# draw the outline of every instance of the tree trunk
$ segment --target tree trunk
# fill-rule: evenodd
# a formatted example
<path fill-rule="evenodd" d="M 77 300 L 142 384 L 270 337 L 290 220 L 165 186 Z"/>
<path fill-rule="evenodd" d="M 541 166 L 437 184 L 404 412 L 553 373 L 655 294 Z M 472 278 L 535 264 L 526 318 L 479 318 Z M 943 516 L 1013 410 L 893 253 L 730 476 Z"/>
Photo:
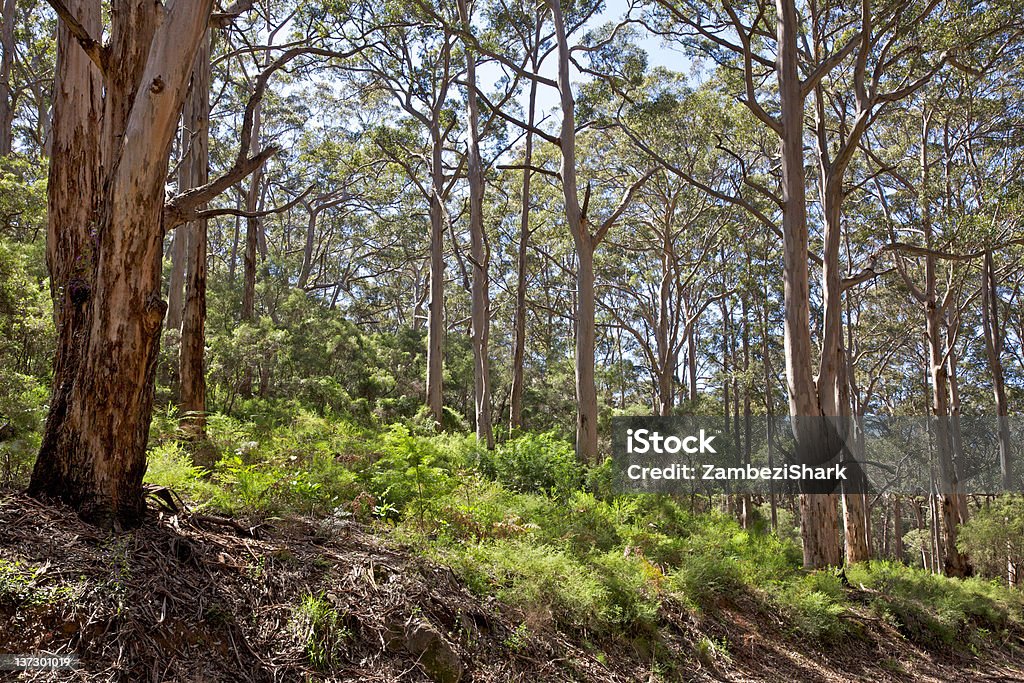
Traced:
<path fill-rule="evenodd" d="M 686 340 L 687 376 L 688 374 L 687 387 L 687 400 L 694 403 L 698 398 L 697 385 L 697 352 L 696 335 L 697 319 L 693 324 L 689 326 L 687 330 Z"/>
<path fill-rule="evenodd" d="M 168 290 L 168 309 L 165 322 L 166 330 L 180 330 L 183 312 L 184 291 L 187 254 L 187 243 L 189 239 L 189 230 L 175 229 L 171 237 L 170 256 L 171 261 Z M 193 186 L 183 186 L 182 182 L 187 179 L 183 176 L 183 169 L 179 166 L 178 179 L 178 192 L 183 191 Z M 187 153 L 187 147 L 190 143 L 188 139 L 183 139 L 183 153 Z M 182 165 L 188 162 L 182 159 Z M 172 380 L 172 385 L 177 383 Z"/>
<path fill-rule="evenodd" d="M 597 430 L 598 408 L 595 375 L 595 356 L 596 336 L 595 313 L 595 286 L 593 264 L 594 251 L 588 238 L 577 243 L 578 266 L 577 277 L 577 317 L 578 325 L 576 337 L 576 384 L 578 408 L 577 435 L 577 453 L 581 461 L 596 464 L 598 435 Z"/>
<path fill-rule="evenodd" d="M 670 339 L 669 326 L 669 305 L 673 280 L 673 251 L 672 246 L 671 211 L 665 221 L 660 254 L 661 278 L 659 285 L 658 309 L 655 333 L 655 348 L 656 362 L 653 370 L 656 376 L 656 397 L 658 414 L 664 416 L 671 415 L 674 404 L 674 394 L 675 354 L 673 353 L 674 339 Z"/>
<path fill-rule="evenodd" d="M 559 143 L 561 158 L 560 166 L 566 223 L 573 237 L 578 261 L 575 315 L 576 330 L 575 367 L 577 410 L 576 448 L 579 459 L 584 462 L 596 462 L 598 441 L 597 428 L 598 409 L 595 376 L 595 300 L 593 258 L 596 245 L 586 218 L 582 213 L 579 202 L 575 147 L 576 139 L 575 116 L 575 103 L 570 80 L 570 50 L 560 0 L 546 0 L 551 10 L 558 57 L 557 78 L 561 116 Z"/>
<path fill-rule="evenodd" d="M 894 494 L 892 498 L 893 516 L 893 558 L 898 562 L 904 562 L 903 530 L 902 517 L 902 508 L 899 494 Z"/>
<path fill-rule="evenodd" d="M 743 385 L 743 461 L 745 465 L 751 463 L 752 449 L 752 422 L 751 383 L 749 377 L 751 352 L 749 334 L 750 322 L 747 301 L 745 297 L 741 301 L 742 331 Z M 744 494 L 742 502 L 742 527 L 747 529 L 752 503 L 750 494 Z M 750 271 L 750 256 L 747 252 L 747 271 Z"/>
<path fill-rule="evenodd" d="M 1004 343 L 999 318 L 999 302 L 993 262 L 992 251 L 987 251 L 984 256 L 982 276 L 982 309 L 986 351 L 990 374 L 992 378 L 994 400 L 997 419 L 997 428 L 999 443 L 999 459 L 1002 487 L 1008 493 L 1013 487 L 1013 468 L 1008 420 L 1008 408 L 1005 387 L 1005 376 L 1001 358 Z"/>
<path fill-rule="evenodd" d="M 182 427 L 194 438 L 202 437 L 205 428 L 206 392 L 204 363 L 205 345 L 207 244 L 207 219 L 198 219 L 178 228 L 188 234 L 184 307 L 182 317 L 179 362 L 180 391 L 179 402 L 183 412 Z M 208 31 L 196 56 L 190 91 L 184 109 L 182 135 L 191 138 L 189 152 L 180 171 L 182 179 L 187 181 L 188 187 L 198 187 L 208 183 L 209 135 L 210 47 L 211 35 Z"/>
<path fill-rule="evenodd" d="M 53 170 L 48 191 L 51 208 L 48 251 L 56 282 L 67 282 L 63 291 L 55 288 L 55 303 L 61 309 L 61 346 L 55 361 L 55 393 L 29 490 L 31 494 L 68 503 L 88 520 L 105 527 L 125 527 L 138 522 L 144 509 L 142 482 L 153 398 L 153 384 L 160 332 L 167 304 L 160 299 L 164 198 L 168 157 L 192 65 L 211 10 L 212 0 L 180 1 L 159 12 L 160 6 L 144 3 L 114 7 L 105 77 L 99 79 L 64 27 L 60 29 L 61 62 L 56 83 L 59 131 L 55 131 L 54 157 L 59 169 Z M 100 2 L 70 2 L 70 9 L 87 31 L 100 36 Z M 89 231 L 85 245 L 80 240 L 82 230 L 64 223 L 70 203 L 79 203 Z M 101 96 L 104 107 L 102 122 L 96 115 Z M 102 184 L 97 185 L 97 168 L 103 168 Z M 74 184 L 80 173 L 86 185 Z M 74 162 L 69 170 L 60 160 Z"/>
<path fill-rule="evenodd" d="M 297 282 L 297 288 L 304 289 L 307 285 L 312 269 L 313 256 L 319 210 L 309 203 L 305 204 L 308 214 L 308 220 L 303 251 L 303 258 Z"/>
<path fill-rule="evenodd" d="M 470 194 L 470 222 L 472 275 L 471 298 L 472 341 L 474 357 L 474 387 L 476 436 L 479 442 L 486 444 L 488 449 L 493 449 L 494 441 L 491 420 L 491 399 L 488 348 L 490 313 L 489 284 L 489 250 L 486 240 L 483 209 L 485 187 L 483 169 L 479 146 L 479 115 L 477 99 L 475 55 L 467 49 L 467 62 L 466 83 L 468 127 L 467 152 L 468 157 L 467 170 Z M 466 31 L 470 31 L 470 18 L 466 0 L 458 0 L 459 11 Z"/>
<path fill-rule="evenodd" d="M 245 247 L 243 257 L 243 292 L 241 310 L 241 319 L 244 323 L 253 321 L 255 316 L 255 290 L 260 222 L 258 217 L 250 215 L 246 217 Z M 258 211 L 261 192 L 263 170 L 261 165 L 252 175 L 246 196 L 245 211 L 250 214 Z M 260 135 L 262 102 L 257 102 L 254 111 L 252 130 L 252 150 L 254 154 L 260 152 L 262 143 Z M 246 384 L 251 387 L 251 370 Z"/>
<path fill-rule="evenodd" d="M 927 310 L 927 331 L 930 359 L 932 401 L 931 408 L 934 421 L 939 483 L 939 520 L 941 525 L 943 554 L 943 570 L 948 576 L 966 577 L 970 572 L 967 557 L 957 549 L 958 527 L 962 520 L 962 513 L 960 505 L 960 487 L 952 455 L 952 437 L 950 420 L 947 367 L 944 361 L 945 346 L 941 337 L 941 320 L 932 299 Z"/>
<path fill-rule="evenodd" d="M 775 422 L 773 392 L 774 384 L 772 375 L 769 342 L 769 305 L 767 286 L 766 281 L 762 306 L 762 341 L 761 348 L 763 367 L 763 377 L 765 397 L 766 439 L 767 463 L 770 468 L 774 468 L 774 438 Z M 770 521 L 772 531 L 777 531 L 777 500 L 774 480 L 768 479 L 769 491 Z"/>
<path fill-rule="evenodd" d="M 441 428 L 443 421 L 443 356 L 445 325 L 444 314 L 444 273 L 445 267 L 443 255 L 444 213 L 441 202 L 444 195 L 443 142 L 438 122 L 434 120 L 430 131 L 432 146 L 431 164 L 430 231 L 430 256 L 428 318 L 427 363 L 427 406 L 437 428 Z"/>
<path fill-rule="evenodd" d="M 52 157 L 49 168 L 48 193 L 47 261 L 57 337 L 51 389 L 51 400 L 38 459 L 35 464 L 29 491 L 32 496 L 44 494 L 70 499 L 79 483 L 71 479 L 80 474 L 84 488 L 88 468 L 76 473 L 79 462 L 66 450 L 58 451 L 58 440 L 69 428 L 70 413 L 75 407 L 73 392 L 84 350 L 82 342 L 87 333 L 90 310 L 89 300 L 94 278 L 97 257 L 96 222 L 102 199 L 103 174 L 102 147 L 98 144 L 103 119 L 102 76 L 61 21 L 58 25 L 56 69 L 50 142 Z M 98 2 L 87 0 L 69 0 L 68 7 L 86 30 L 95 35 L 101 31 L 101 10 Z"/>
<path fill-rule="evenodd" d="M 526 341 L 528 253 L 529 242 L 531 233 L 530 224 L 530 211 L 532 207 L 531 186 L 532 172 L 530 168 L 533 160 L 533 130 L 527 130 L 525 134 L 524 165 L 521 195 L 521 208 L 520 231 L 517 256 L 517 278 L 514 321 L 514 337 L 510 407 L 510 431 L 520 428 L 522 424 L 522 407 L 525 388 L 524 366 Z M 537 81 L 531 79 L 528 109 L 528 124 L 532 128 L 535 124 Z M 541 24 L 541 20 L 538 13 L 535 35 L 535 45 L 539 47 Z M 538 67 L 536 51 L 532 58 L 535 73 Z"/>
<path fill-rule="evenodd" d="M 0 156 L 5 156 L 11 154 L 13 145 L 13 128 L 15 101 L 13 91 L 11 87 L 11 76 L 14 64 L 16 11 L 16 0 L 3 0 L 2 11 L 2 23 L 0 23 L 0 48 L 3 52 L 0 56 Z"/>
<path fill-rule="evenodd" d="M 928 347 L 931 394 L 931 411 L 934 422 L 939 482 L 939 509 L 936 513 L 941 529 L 941 536 L 937 533 L 938 556 L 942 558 L 944 573 L 950 576 L 966 576 L 971 572 L 967 558 L 957 547 L 958 526 L 962 520 L 960 487 L 953 459 L 949 398 L 948 370 L 946 353 L 952 354 L 954 349 L 947 349 L 948 340 L 942 338 L 944 311 L 937 298 L 937 259 L 930 252 L 925 258 L 925 279 L 924 304 Z M 921 177 L 919 202 L 922 227 L 927 248 L 934 249 L 933 227 L 927 192 L 929 177 L 929 163 L 927 154 L 931 118 L 926 113 L 923 117 L 920 158 Z"/>
<path fill-rule="evenodd" d="M 798 19 L 794 0 L 777 0 L 778 20 L 778 60 L 777 65 L 781 111 L 784 273 L 785 327 L 785 352 L 790 407 L 799 461 L 809 463 L 829 459 L 830 441 L 825 434 L 826 424 L 821 418 L 823 408 L 811 367 L 812 347 L 809 324 L 809 283 L 807 257 L 808 240 L 803 143 L 804 99 L 799 72 L 797 43 Z M 805 492 L 800 494 L 800 510 L 804 565 L 810 567 L 838 566 L 842 561 L 837 529 L 837 496 L 833 493 Z"/>

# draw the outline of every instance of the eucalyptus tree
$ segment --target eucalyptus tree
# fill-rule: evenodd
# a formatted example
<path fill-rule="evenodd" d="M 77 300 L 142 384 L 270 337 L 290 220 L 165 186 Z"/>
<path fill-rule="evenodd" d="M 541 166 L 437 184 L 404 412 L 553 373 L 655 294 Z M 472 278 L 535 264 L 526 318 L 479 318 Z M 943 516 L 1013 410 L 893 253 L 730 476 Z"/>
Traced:
<path fill-rule="evenodd" d="M 200 436 L 204 431 L 206 407 L 205 348 L 208 225 L 206 217 L 198 217 L 179 227 L 174 236 L 175 240 L 185 238 L 183 303 L 180 316 L 180 345 L 178 369 L 179 387 L 179 403 L 185 416 L 185 427 L 194 436 Z M 181 131 L 181 157 L 178 170 L 178 191 L 182 192 L 206 185 L 209 181 L 209 129 L 211 70 L 211 37 L 208 29 L 195 56 L 188 93 L 183 109 Z"/>
<path fill-rule="evenodd" d="M 17 8 L 14 0 L 4 0 L 0 7 L 0 156 L 5 156 L 11 153 L 13 145 L 13 129 L 15 106 L 15 100 L 12 88 L 12 75 L 15 59 L 15 29 L 17 17 Z"/>
<path fill-rule="evenodd" d="M 115 3 L 105 28 L 100 1 L 51 2 L 61 18 L 52 135 L 54 162 L 50 170 L 48 256 L 59 338 L 54 368 L 53 399 L 29 491 L 34 495 L 66 501 L 88 518 L 106 526 L 133 524 L 143 509 L 142 479 L 153 394 L 153 371 L 166 304 L 159 297 L 168 157 L 195 57 L 212 12 L 212 1 L 181 1 L 168 6 Z M 110 43 L 98 42 L 106 34 Z"/>
<path fill-rule="evenodd" d="M 450 14 L 444 22 L 436 22 L 433 9 L 416 5 L 387 4 L 383 10 L 374 4 L 358 4 L 353 9 L 353 20 L 360 30 L 372 38 L 370 48 L 350 70 L 368 90 L 380 92 L 406 120 L 399 122 L 397 130 L 379 129 L 377 137 L 382 151 L 405 171 L 429 207 L 429 277 L 426 401 L 430 414 L 439 427 L 443 417 L 443 367 L 445 324 L 445 280 L 444 237 L 449 220 L 447 202 L 461 174 L 462 160 L 453 160 L 450 148 L 458 123 L 455 113 L 454 86 L 465 67 L 456 59 L 457 36 L 449 27 L 454 21 Z"/>
<path fill-rule="evenodd" d="M 530 78 L 522 161 L 522 182 L 520 192 L 520 221 L 516 265 L 516 280 L 512 361 L 509 415 L 509 426 L 512 431 L 522 426 L 523 400 L 525 389 L 524 363 L 526 350 L 527 296 L 530 238 L 532 233 L 531 222 L 531 184 L 533 177 L 534 128 L 537 123 L 537 102 L 538 80 Z M 528 57 L 527 68 L 534 74 L 539 73 L 543 60 L 550 51 L 550 41 L 545 42 L 542 35 L 546 14 L 543 5 L 526 2 L 519 5 L 506 6 L 507 12 L 496 14 L 495 27 L 498 31 L 511 26 L 511 33 L 518 38 L 518 45 Z"/>
<path fill-rule="evenodd" d="M 724 244 L 728 216 L 706 196 L 666 171 L 659 171 L 638 194 L 618 236 L 610 238 L 599 291 L 615 290 L 619 295 L 609 302 L 599 295 L 601 305 L 615 321 L 634 341 L 653 379 L 656 413 L 670 416 L 676 403 L 679 360 L 694 337 L 694 328 L 699 325 L 705 310 L 711 305 L 732 293 L 731 289 L 720 290 L 713 283 L 712 257 Z M 695 348 L 688 348 L 689 366 L 695 368 Z M 691 375 L 689 384 L 696 383 Z"/>
<path fill-rule="evenodd" d="M 951 399 L 950 369 L 955 366 L 956 333 L 950 334 L 948 322 L 964 304 L 962 297 L 967 268 L 971 257 L 948 247 L 967 244 L 971 238 L 943 207 L 941 193 L 936 191 L 935 173 L 952 160 L 943 158 L 943 136 L 950 131 L 944 128 L 944 112 L 926 95 L 915 101 L 915 107 L 906 111 L 906 126 L 919 125 L 917 135 L 904 136 L 907 143 L 901 150 L 903 159 L 889 160 L 887 172 L 877 183 L 879 201 L 884 208 L 889 236 L 888 248 L 893 251 L 896 270 L 907 290 L 924 313 L 931 398 L 929 413 L 935 417 L 935 443 L 939 473 L 939 496 L 941 509 L 942 555 L 945 573 L 963 577 L 970 571 L 968 560 L 957 548 L 957 528 L 964 520 L 967 512 L 955 460 Z M 896 191 L 887 196 L 882 181 L 894 182 Z M 919 234 L 920 240 L 907 241 L 905 237 Z"/>
<path fill-rule="evenodd" d="M 154 388 L 154 371 L 166 305 L 161 296 L 161 257 L 165 232 L 190 221 L 215 216 L 227 210 L 201 208 L 264 163 L 277 150 L 271 146 L 253 153 L 253 117 L 271 75 L 295 57 L 317 48 L 286 51 L 260 73 L 245 110 L 237 152 L 227 169 L 206 184 L 166 197 L 168 161 L 198 51 L 212 22 L 231 21 L 245 8 L 233 6 L 214 13 L 212 2 L 181 0 L 168 6 L 116 3 L 106 18 L 98 1 L 78 0 L 69 4 L 53 0 L 60 22 L 52 136 L 53 163 L 50 167 L 47 255 L 58 330 L 58 346 L 54 365 L 53 398 L 29 490 L 34 495 L 61 500 L 75 507 L 84 517 L 107 527 L 137 523 L 143 507 L 142 479 Z M 342 58 L 347 55 L 320 49 L 318 53 Z"/>
<path fill-rule="evenodd" d="M 784 248 L 785 330 L 790 409 L 802 458 L 815 462 L 833 457 L 839 450 L 833 422 L 825 418 L 846 414 L 842 366 L 842 291 L 855 283 L 844 283 L 839 257 L 841 204 L 845 169 L 856 150 L 859 137 L 873 117 L 876 104 L 905 96 L 934 73 L 936 66 L 931 62 L 914 74 L 897 78 L 893 89 L 882 95 L 879 83 L 914 57 L 917 42 L 901 43 L 907 27 L 927 20 L 937 3 L 886 5 L 880 9 L 865 1 L 858 7 L 822 7 L 781 0 L 776 8 L 760 0 L 742 5 L 663 0 L 651 17 L 652 28 L 666 37 L 686 43 L 695 54 L 714 62 L 756 121 L 779 137 L 781 163 L 777 188 L 744 178 L 744 183 L 782 210 L 781 233 Z M 820 492 L 800 497 L 805 565 L 818 566 L 839 564 L 840 557 L 836 531 L 836 499 L 833 493 Z M 804 150 L 804 124 L 808 98 L 813 92 L 818 103 L 818 152 L 826 214 L 823 255 L 808 254 L 809 234 L 807 180 Z M 851 60 L 856 114 L 836 127 L 839 142 L 831 143 L 824 119 L 824 89 L 838 82 L 837 70 Z M 810 325 L 810 298 L 809 259 L 822 268 L 822 338 L 817 374 L 813 366 L 814 347 Z M 763 85 L 773 75 L 776 90 Z"/>
<path fill-rule="evenodd" d="M 491 313 L 489 291 L 489 248 L 486 244 L 484 220 L 484 203 L 485 183 L 483 162 L 480 149 L 480 118 L 476 69 L 477 56 L 470 44 L 465 51 L 466 65 L 465 84 L 467 107 L 467 176 L 469 187 L 469 218 L 471 242 L 470 258 L 472 271 L 471 332 L 474 358 L 474 383 L 475 429 L 478 440 L 490 448 L 495 447 L 491 421 L 491 386 L 489 352 L 490 317 Z M 457 0 L 459 20 L 465 33 L 471 32 L 472 16 L 468 0 Z"/>

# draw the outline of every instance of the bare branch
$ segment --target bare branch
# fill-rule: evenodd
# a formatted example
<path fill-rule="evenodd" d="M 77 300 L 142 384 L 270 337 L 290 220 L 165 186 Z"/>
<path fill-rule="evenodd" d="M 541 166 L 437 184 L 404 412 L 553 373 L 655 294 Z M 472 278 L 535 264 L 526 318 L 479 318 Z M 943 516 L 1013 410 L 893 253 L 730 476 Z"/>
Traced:
<path fill-rule="evenodd" d="M 101 73 L 106 74 L 107 50 L 102 44 L 91 36 L 88 31 L 72 13 L 62 0 L 47 0 L 48 4 L 54 9 L 60 19 L 88 56 L 99 69 Z"/>
<path fill-rule="evenodd" d="M 210 209 L 196 212 L 190 220 L 206 219 L 224 215 L 228 215 L 249 218 L 257 218 L 265 216 L 284 212 L 302 202 L 311 192 L 316 185 L 311 185 L 302 193 L 287 203 L 283 205 L 260 211 L 247 211 L 230 208 Z"/>
<path fill-rule="evenodd" d="M 624 194 L 615 210 L 602 223 L 600 227 L 593 237 L 593 241 L 595 245 L 600 243 L 614 224 L 622 215 L 632 201 L 636 193 L 657 171 L 657 165 L 648 170 L 630 186 Z"/>
<path fill-rule="evenodd" d="M 202 186 L 188 190 L 171 198 L 166 202 L 164 210 L 164 229 L 169 230 L 187 221 L 202 217 L 197 209 L 252 173 L 268 159 L 279 151 L 277 147 L 269 146 L 256 155 L 239 160 L 226 172 L 214 180 Z"/>

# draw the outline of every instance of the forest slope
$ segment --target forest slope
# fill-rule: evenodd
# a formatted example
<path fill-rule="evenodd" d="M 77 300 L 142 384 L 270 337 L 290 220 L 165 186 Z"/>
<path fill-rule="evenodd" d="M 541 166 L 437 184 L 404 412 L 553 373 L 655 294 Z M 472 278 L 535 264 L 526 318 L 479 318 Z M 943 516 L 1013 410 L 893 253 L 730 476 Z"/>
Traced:
<path fill-rule="evenodd" d="M 271 519 L 253 529 L 218 516 L 173 513 L 155 498 L 147 524 L 129 533 L 104 533 L 79 521 L 72 512 L 44 506 L 10 491 L 0 498 L 0 640 L 8 651 L 73 651 L 82 658 L 81 671 L 26 675 L 14 680 L 249 681 L 335 680 L 388 681 L 685 681 L 1011 681 L 1024 679 L 1024 650 L 1020 622 L 984 623 L 977 617 L 950 643 L 942 643 L 903 596 L 904 608 L 879 616 L 876 591 L 858 587 L 844 588 L 841 639 L 809 638 L 794 620 L 796 613 L 769 609 L 764 601 L 746 590 L 717 594 L 699 610 L 666 593 L 649 619 L 612 631 L 592 631 L 470 590 L 453 570 L 346 517 Z"/>

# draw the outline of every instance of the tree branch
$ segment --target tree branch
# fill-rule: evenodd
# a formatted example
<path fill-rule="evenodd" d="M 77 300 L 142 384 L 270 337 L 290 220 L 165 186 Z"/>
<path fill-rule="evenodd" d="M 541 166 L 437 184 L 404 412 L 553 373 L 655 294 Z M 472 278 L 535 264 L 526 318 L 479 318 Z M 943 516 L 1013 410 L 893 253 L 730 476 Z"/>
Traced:
<path fill-rule="evenodd" d="M 203 217 L 199 207 L 208 202 L 255 171 L 268 159 L 279 151 L 277 147 L 269 146 L 256 155 L 239 160 L 226 172 L 214 180 L 202 186 L 177 194 L 166 202 L 164 209 L 164 229 L 169 230 L 188 221 Z"/>
<path fill-rule="evenodd" d="M 99 69 L 101 73 L 105 75 L 107 71 L 107 50 L 102 44 L 91 36 L 88 31 L 72 13 L 62 0 L 47 0 L 48 4 L 54 9 L 60 19 L 80 45 L 86 54 Z"/>

